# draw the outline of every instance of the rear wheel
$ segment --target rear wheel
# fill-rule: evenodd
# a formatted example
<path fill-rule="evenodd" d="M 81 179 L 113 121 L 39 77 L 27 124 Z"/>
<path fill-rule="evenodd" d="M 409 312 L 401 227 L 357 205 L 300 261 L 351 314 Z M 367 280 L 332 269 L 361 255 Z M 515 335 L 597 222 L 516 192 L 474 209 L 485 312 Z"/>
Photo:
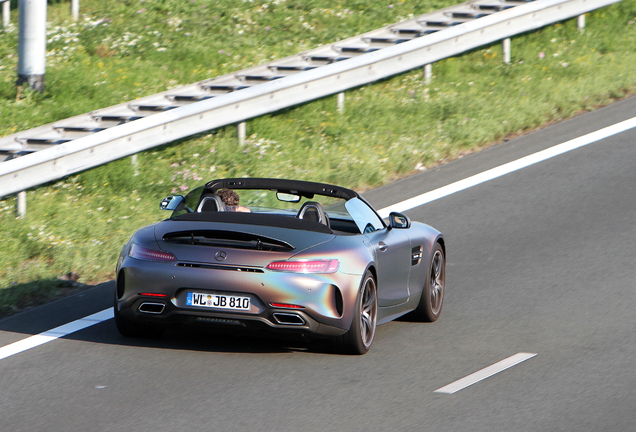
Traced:
<path fill-rule="evenodd" d="M 163 334 L 164 330 L 160 328 L 153 327 L 148 325 L 138 323 L 128 319 L 121 315 L 122 314 L 118 311 L 116 299 L 115 301 L 114 310 L 114 318 L 116 326 L 120 334 L 127 337 L 146 338 L 155 338 L 159 337 Z"/>
<path fill-rule="evenodd" d="M 415 315 L 419 320 L 427 322 L 433 322 L 437 320 L 441 313 L 444 298 L 445 288 L 445 257 L 441 245 L 437 243 L 434 249 L 432 257 L 428 267 L 428 271 L 424 287 L 422 293 L 420 301 L 415 311 Z"/>
<path fill-rule="evenodd" d="M 351 354 L 364 354 L 369 351 L 374 339 L 377 320 L 377 288 L 375 280 L 370 271 L 367 271 L 363 280 L 361 289 L 356 300 L 354 315 L 351 326 L 348 332 L 338 338 L 338 342 L 341 344 L 344 351 Z"/>

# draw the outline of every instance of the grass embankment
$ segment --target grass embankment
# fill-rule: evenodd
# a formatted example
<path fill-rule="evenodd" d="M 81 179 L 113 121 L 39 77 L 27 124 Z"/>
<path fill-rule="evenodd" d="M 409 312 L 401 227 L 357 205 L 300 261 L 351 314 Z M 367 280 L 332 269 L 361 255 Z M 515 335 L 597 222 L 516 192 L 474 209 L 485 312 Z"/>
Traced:
<path fill-rule="evenodd" d="M 214 177 L 276 176 L 336 183 L 359 189 L 377 186 L 426 166 L 434 165 L 508 136 L 600 106 L 632 92 L 636 78 L 636 0 L 627 0 L 588 15 L 586 31 L 581 34 L 572 20 L 512 39 L 512 63 L 503 65 L 499 43 L 434 64 L 432 85 L 424 85 L 420 70 L 347 92 L 345 113 L 337 114 L 335 96 L 247 122 L 249 140 L 244 147 L 237 147 L 235 127 L 228 127 L 140 154 L 135 167 L 128 158 L 29 192 L 27 219 L 15 220 L 15 197 L 0 201 L 0 313 L 42 301 L 59 290 L 56 278 L 70 272 L 78 273 L 83 284 L 111 279 L 119 249 L 135 229 L 166 217 L 158 208 L 159 200 L 173 191 L 188 190 Z M 356 3 L 321 0 L 302 2 L 268 1 L 218 2 L 153 0 L 108 3 L 87 0 L 82 3 L 83 22 L 71 25 L 67 3 L 50 6 L 49 61 L 44 95 L 28 92 L 15 102 L 16 29 L 0 34 L 0 136 L 6 134 L 228 72 L 348 37 L 420 13 L 454 4 L 450 1 L 384 4 L 365 0 Z"/>

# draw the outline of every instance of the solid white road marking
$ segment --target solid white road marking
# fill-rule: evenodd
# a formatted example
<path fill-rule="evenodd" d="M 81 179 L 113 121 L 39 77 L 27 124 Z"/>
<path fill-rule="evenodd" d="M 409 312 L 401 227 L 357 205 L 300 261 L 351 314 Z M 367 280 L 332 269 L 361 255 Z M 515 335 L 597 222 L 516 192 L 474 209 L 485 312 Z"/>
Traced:
<path fill-rule="evenodd" d="M 537 355 L 536 353 L 519 353 L 500 361 L 492 365 L 434 391 L 438 393 L 452 394 L 507 369 L 531 358 Z"/>
<path fill-rule="evenodd" d="M 109 308 L 102 311 L 63 325 L 47 331 L 24 339 L 5 346 L 0 348 L 0 360 L 30 349 L 75 332 L 107 320 L 113 318 L 113 309 Z"/>
<path fill-rule="evenodd" d="M 587 145 L 636 127 L 636 117 L 624 121 L 538 152 L 505 164 L 456 182 L 379 210 L 379 215 L 383 218 L 388 217 L 391 212 L 403 212 L 458 192 L 513 172 Z"/>
<path fill-rule="evenodd" d="M 382 209 L 377 212 L 385 219 L 392 211 L 401 212 L 408 210 L 504 175 L 600 140 L 636 127 L 636 117 L 634 117 L 603 129 L 563 143 L 462 180 L 393 205 Z M 112 307 L 100 312 L 8 345 L 0 348 L 0 360 L 43 344 L 98 323 L 113 318 Z"/>

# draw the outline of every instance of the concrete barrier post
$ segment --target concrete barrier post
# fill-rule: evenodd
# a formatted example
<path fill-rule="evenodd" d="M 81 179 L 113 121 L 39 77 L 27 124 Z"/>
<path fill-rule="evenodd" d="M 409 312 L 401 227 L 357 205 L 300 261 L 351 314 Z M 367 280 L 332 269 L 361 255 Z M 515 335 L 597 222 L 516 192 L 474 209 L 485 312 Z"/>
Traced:
<path fill-rule="evenodd" d="M 19 9 L 18 72 L 17 86 L 21 87 L 24 83 L 28 83 L 31 89 L 41 92 L 44 90 L 44 81 L 46 58 L 46 26 L 47 0 L 19 0 Z"/>
<path fill-rule="evenodd" d="M 71 0 L 71 13 L 73 17 L 74 20 L 77 21 L 79 20 L 79 0 Z"/>
<path fill-rule="evenodd" d="M 2 3 L 2 17 L 3 27 L 8 27 L 10 23 L 10 2 L 11 1 L 7 0 Z"/>

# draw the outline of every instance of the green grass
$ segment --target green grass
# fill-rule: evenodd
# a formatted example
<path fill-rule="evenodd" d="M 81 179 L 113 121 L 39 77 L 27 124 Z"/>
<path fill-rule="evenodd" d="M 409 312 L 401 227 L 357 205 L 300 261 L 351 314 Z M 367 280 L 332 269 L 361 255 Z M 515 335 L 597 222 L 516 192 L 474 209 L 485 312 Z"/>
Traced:
<path fill-rule="evenodd" d="M 0 297 L 0 312 L 40 302 L 59 289 L 56 278 L 73 270 L 84 284 L 111 279 L 120 247 L 136 229 L 167 216 L 158 209 L 159 200 L 174 191 L 189 190 L 215 177 L 272 176 L 329 182 L 364 191 L 511 136 L 603 105 L 632 93 L 636 79 L 636 0 L 627 0 L 588 15 L 585 33 L 578 30 L 574 19 L 512 39 L 512 63 L 503 64 L 499 43 L 433 64 L 433 83 L 425 85 L 418 70 L 347 92 L 345 113 L 336 112 L 335 96 L 248 121 L 248 143 L 239 148 L 234 127 L 223 128 L 139 154 L 136 167 L 129 157 L 28 192 L 28 216 L 23 220 L 15 219 L 15 196 L 0 200 L 0 287 L 8 287 Z M 0 136 L 263 62 L 367 31 L 409 16 L 454 4 L 450 1 L 382 3 L 360 0 L 354 2 L 314 1 L 189 1 L 153 0 L 108 3 L 87 0 L 82 3 L 83 20 L 76 27 L 70 20 L 68 2 L 49 5 L 50 41 L 45 93 L 28 92 L 15 101 L 16 29 L 0 33 Z M 29 301 L 17 301 L 21 290 Z M 129 45 L 120 45 L 127 33 Z"/>

